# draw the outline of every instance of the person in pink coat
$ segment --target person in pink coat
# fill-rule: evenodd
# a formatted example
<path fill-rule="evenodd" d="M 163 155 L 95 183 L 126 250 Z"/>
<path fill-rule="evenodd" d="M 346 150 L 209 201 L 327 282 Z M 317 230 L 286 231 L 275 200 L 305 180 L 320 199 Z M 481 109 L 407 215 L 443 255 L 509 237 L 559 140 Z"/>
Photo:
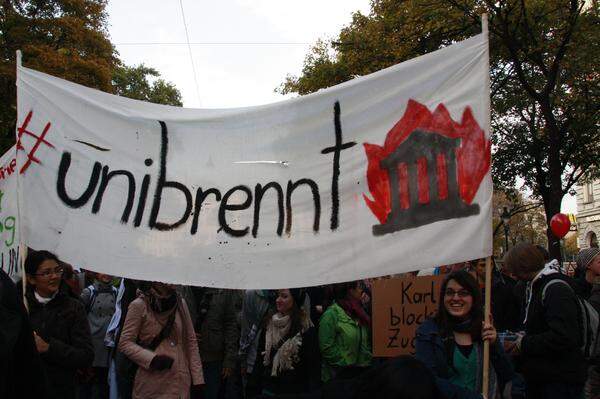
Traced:
<path fill-rule="evenodd" d="M 119 350 L 138 366 L 135 376 L 132 398 L 148 399 L 157 398 L 165 399 L 176 398 L 201 398 L 203 382 L 202 366 L 193 325 L 186 303 L 176 292 L 172 285 L 154 282 L 130 304 L 119 342 Z"/>

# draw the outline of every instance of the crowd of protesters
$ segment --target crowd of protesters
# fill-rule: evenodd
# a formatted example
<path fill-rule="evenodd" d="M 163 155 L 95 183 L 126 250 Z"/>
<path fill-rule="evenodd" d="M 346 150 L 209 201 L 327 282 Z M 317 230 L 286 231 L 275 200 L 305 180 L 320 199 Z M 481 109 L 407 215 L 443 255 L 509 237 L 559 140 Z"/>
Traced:
<path fill-rule="evenodd" d="M 387 359 L 372 357 L 371 293 L 368 280 L 304 289 L 256 290 L 243 291 L 174 285 L 115 278 L 102 273 L 77 272 L 48 251 L 29 251 L 25 264 L 26 282 L 16 285 L 0 270 L 0 398 L 53 398 L 104 399 L 155 398 L 254 399 L 265 398 L 482 398 L 482 385 L 488 385 L 488 398 L 600 398 L 600 362 L 583 352 L 583 309 L 587 304 L 600 312 L 600 249 L 590 247 L 579 252 L 575 276 L 568 276 L 543 248 L 521 242 L 505 255 L 502 266 L 493 268 L 491 317 L 484 317 L 485 262 L 479 261 L 438 268 L 445 276 L 440 290 L 437 312 L 416 329 L 416 355 Z M 487 381 L 483 381 L 484 342 L 489 343 L 490 363 Z"/>

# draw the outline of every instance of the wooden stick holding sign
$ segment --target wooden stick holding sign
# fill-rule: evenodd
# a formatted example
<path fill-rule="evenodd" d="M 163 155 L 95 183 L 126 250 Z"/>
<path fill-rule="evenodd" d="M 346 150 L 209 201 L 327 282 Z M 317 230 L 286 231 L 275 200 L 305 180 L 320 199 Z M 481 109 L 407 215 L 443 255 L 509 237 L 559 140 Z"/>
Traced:
<path fill-rule="evenodd" d="M 487 257 L 485 265 L 485 292 L 484 315 L 484 322 L 486 325 L 490 323 L 491 305 L 491 284 L 492 264 L 491 257 Z M 489 377 L 490 355 L 490 344 L 488 340 L 483 341 L 483 369 L 482 392 L 483 396 L 487 399 L 489 391 Z"/>
<path fill-rule="evenodd" d="M 485 293 L 484 316 L 484 321 L 486 324 L 490 323 L 491 301 L 491 273 L 492 261 L 491 257 L 486 258 L 485 273 Z M 488 397 L 489 389 L 489 363 L 490 359 L 489 352 L 490 350 L 489 341 L 484 341 L 483 371 L 482 395 L 486 398 Z M 485 13 L 481 15 L 482 33 L 487 42 L 486 55 L 487 70 L 490 71 L 489 62 L 489 42 L 488 17 Z M 488 95 L 483 98 L 487 102 L 486 107 L 487 110 L 491 110 L 490 97 L 489 91 L 491 83 L 490 82 L 489 71 L 486 75 L 486 82 L 488 93 Z M 484 128 L 487 128 L 488 133 L 491 132 L 491 116 L 489 111 L 485 114 L 486 120 L 484 124 Z"/>

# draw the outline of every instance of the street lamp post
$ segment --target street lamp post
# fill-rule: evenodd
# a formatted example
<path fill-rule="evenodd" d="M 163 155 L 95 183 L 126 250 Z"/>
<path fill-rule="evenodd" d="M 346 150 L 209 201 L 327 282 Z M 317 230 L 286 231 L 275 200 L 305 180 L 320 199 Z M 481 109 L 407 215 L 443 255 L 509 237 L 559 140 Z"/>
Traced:
<path fill-rule="evenodd" d="M 508 224 L 510 220 L 511 216 L 510 212 L 508 211 L 508 207 L 504 206 L 503 209 L 502 214 L 501 212 L 500 217 L 503 223 L 505 243 L 504 248 L 505 253 L 508 252 L 508 238 L 509 226 Z"/>

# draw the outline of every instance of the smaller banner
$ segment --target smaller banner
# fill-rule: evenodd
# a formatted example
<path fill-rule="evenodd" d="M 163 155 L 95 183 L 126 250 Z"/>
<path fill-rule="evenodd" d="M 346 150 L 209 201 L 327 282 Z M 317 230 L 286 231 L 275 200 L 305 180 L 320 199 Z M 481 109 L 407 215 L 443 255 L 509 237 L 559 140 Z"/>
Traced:
<path fill-rule="evenodd" d="M 422 277 L 416 277 L 385 279 L 375 281 L 372 286 L 373 294 L 372 310 L 373 314 L 372 322 L 373 346 L 373 355 L 377 357 L 395 357 L 401 355 L 413 355 L 415 351 L 415 336 L 418 326 L 436 313 L 439 305 L 439 291 L 444 276 L 426 276 Z"/>
<path fill-rule="evenodd" d="M 17 202 L 16 152 L 15 147 L 11 147 L 0 159 L 0 268 L 10 276 L 15 282 L 20 279 L 21 274 L 20 270 L 19 253 L 19 234 L 17 230 L 17 217 L 18 213 Z"/>

